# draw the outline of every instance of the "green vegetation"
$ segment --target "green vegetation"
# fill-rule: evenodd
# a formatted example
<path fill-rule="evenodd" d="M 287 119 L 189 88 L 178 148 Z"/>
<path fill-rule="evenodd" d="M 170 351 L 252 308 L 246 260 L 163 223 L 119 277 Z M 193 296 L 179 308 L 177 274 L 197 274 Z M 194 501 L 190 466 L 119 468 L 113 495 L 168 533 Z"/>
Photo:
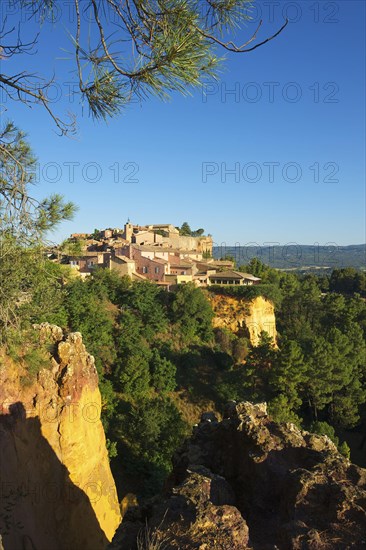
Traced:
<path fill-rule="evenodd" d="M 50 369 L 52 365 L 51 360 L 52 353 L 54 352 L 54 344 L 49 340 L 41 340 L 38 334 L 32 330 L 26 330 L 20 331 L 12 329 L 7 332 L 6 348 L 7 354 L 19 368 L 21 372 L 20 382 L 24 386 L 30 386 L 36 379 L 39 372 L 45 368 Z"/>
<path fill-rule="evenodd" d="M 181 414 L 172 400 L 168 397 L 157 396 L 157 397 L 145 397 L 130 405 L 126 406 L 122 403 L 121 411 L 116 416 L 114 432 L 121 450 L 120 455 L 127 472 L 134 476 L 139 475 L 143 482 L 143 493 L 153 495 L 161 486 L 171 468 L 171 458 L 175 450 L 188 432 L 188 427 L 182 419 Z"/>
<path fill-rule="evenodd" d="M 29 300 L 19 308 L 21 326 L 25 328 L 32 322 L 56 320 L 64 329 L 82 332 L 87 349 L 95 356 L 103 402 L 103 422 L 107 435 L 109 452 L 118 481 L 119 472 L 136 478 L 136 491 L 144 496 L 156 492 L 169 472 L 171 455 L 189 430 L 184 403 L 176 397 L 184 394 L 184 401 L 202 409 L 209 400 L 219 412 L 227 400 L 267 401 L 272 418 L 280 422 L 293 422 L 305 428 L 329 435 L 344 455 L 350 455 L 346 441 L 339 445 L 337 431 L 344 438 L 344 430 L 360 428 L 365 423 L 365 361 L 366 305 L 364 299 L 346 286 L 343 293 L 332 291 L 324 292 L 324 280 L 311 275 L 302 277 L 274 270 L 257 262 L 249 267 L 263 278 L 263 284 L 250 287 L 219 287 L 203 291 L 192 284 L 179 286 L 175 292 L 168 292 L 150 282 L 132 282 L 112 271 L 98 269 L 86 280 L 67 278 L 59 267 L 46 262 L 52 276 L 45 277 L 41 292 L 33 292 Z M 208 292 L 227 294 L 247 299 L 262 295 L 275 298 L 278 335 L 278 346 L 274 345 L 270 337 L 263 332 L 258 346 L 252 347 L 245 328 L 235 334 L 226 329 L 212 329 L 213 312 L 207 297 Z M 28 357 L 30 379 L 35 376 L 45 361 L 31 352 Z M 332 279 L 340 281 L 337 272 Z"/>
<path fill-rule="evenodd" d="M 353 268 L 345 268 L 343 269 L 337 269 L 333 270 L 329 279 L 329 290 L 337 292 L 349 294 L 358 293 L 365 297 L 366 295 L 366 272 L 360 272 Z"/>
<path fill-rule="evenodd" d="M 263 285 L 243 288 L 227 287 L 221 290 L 223 294 L 250 297 L 255 296 L 271 282 L 275 297 L 277 326 L 279 333 L 278 348 L 273 347 L 267 335 L 263 334 L 260 345 L 250 351 L 243 368 L 228 372 L 219 388 L 220 394 L 238 399 L 264 400 L 268 402 L 271 413 L 279 421 L 294 421 L 307 426 L 316 421 L 327 422 L 337 429 L 355 427 L 360 421 L 366 399 L 365 388 L 365 359 L 366 305 L 360 294 L 352 293 L 355 281 L 359 290 L 360 275 L 354 270 L 334 270 L 327 288 L 342 288 L 343 293 L 332 291 L 324 292 L 325 281 L 312 275 L 303 277 L 276 271 L 256 260 L 244 268 L 263 278 Z M 211 292 L 220 292 L 220 288 L 212 288 Z"/>
<path fill-rule="evenodd" d="M 0 342 L 4 342 L 8 331 L 12 329 L 19 329 L 24 319 L 31 321 L 37 309 L 48 312 L 52 309 L 57 311 L 57 284 L 55 272 L 45 260 L 42 247 L 46 232 L 55 229 L 61 221 L 71 219 L 75 211 L 74 204 L 64 201 L 60 195 L 53 195 L 43 200 L 36 200 L 31 194 L 31 188 L 35 181 L 36 167 L 36 159 L 23 133 L 9 121 L 0 132 L 0 297 Z M 54 304 L 49 302 L 52 295 L 55 299 Z"/>
<path fill-rule="evenodd" d="M 92 239 L 98 241 L 102 240 L 101 239 L 101 230 L 97 228 L 94 228 L 94 231 L 90 234 L 87 237 L 87 238 Z"/>
<path fill-rule="evenodd" d="M 230 254 L 226 254 L 218 259 L 221 261 L 228 261 L 233 262 L 234 265 L 234 269 L 236 269 L 236 261 L 234 256 Z"/>
<path fill-rule="evenodd" d="M 267 283 L 259 284 L 247 286 L 231 286 L 211 285 L 208 292 L 212 293 L 251 300 L 257 297 L 262 296 L 267 299 L 278 305 L 281 301 L 282 295 L 277 285 Z"/>
<path fill-rule="evenodd" d="M 82 256 L 84 250 L 85 250 L 86 246 L 85 242 L 81 239 L 74 240 L 68 239 L 67 239 L 60 244 L 59 249 L 62 253 L 66 254 L 69 256 L 73 256 L 78 257 Z"/>
<path fill-rule="evenodd" d="M 50 368 L 50 354 L 45 351 L 47 350 L 37 349 L 31 349 L 25 353 L 22 358 L 27 369 L 27 373 L 22 379 L 22 384 L 27 385 L 31 385 L 34 381 L 37 375 L 41 369 L 46 368 Z"/>
<path fill-rule="evenodd" d="M 350 449 L 348 445 L 345 441 L 341 444 L 339 444 L 339 438 L 336 436 L 334 428 L 326 422 L 322 422 L 316 421 L 311 424 L 310 429 L 311 432 L 321 435 L 325 435 L 329 437 L 333 443 L 337 446 L 339 451 L 347 458 L 350 458 Z"/>
<path fill-rule="evenodd" d="M 203 291 L 192 284 L 182 285 L 171 293 L 150 282 L 133 282 L 110 270 L 97 269 L 84 281 L 72 277 L 69 269 L 52 263 L 44 257 L 42 242 L 45 232 L 73 214 L 73 206 L 58 197 L 36 203 L 27 194 L 32 178 L 18 182 L 11 156 L 18 155 L 25 167 L 32 166 L 33 157 L 21 134 L 9 125 L 7 134 L 9 142 L 4 151 L 1 202 L 0 253 L 2 282 L 0 296 L 0 334 L 10 356 L 28 371 L 22 380 L 25 385 L 32 383 L 41 369 L 50 364 L 49 348 L 26 342 L 32 323 L 48 321 L 70 331 L 81 331 L 88 351 L 94 355 L 99 376 L 102 396 L 102 419 L 107 435 L 109 452 L 118 480 L 119 472 L 135 476 L 137 493 L 146 495 L 156 492 L 171 469 L 171 455 L 189 431 L 187 408 L 193 406 L 202 410 L 209 401 L 219 412 L 228 399 L 267 401 L 272 415 L 279 422 L 289 421 L 328 435 L 339 445 L 338 433 L 365 426 L 366 328 L 365 275 L 353 269 L 336 269 L 328 276 L 300 275 L 278 271 L 255 259 L 240 269 L 261 277 L 261 284 L 247 287 L 214 287 Z M 213 312 L 208 297 L 209 293 L 219 293 L 249 300 L 261 295 L 273 301 L 276 309 L 278 345 L 274 344 L 266 333 L 262 333 L 259 345 L 252 347 L 245 327 L 235 335 L 226 329 L 212 329 Z M 338 448 L 346 455 L 350 452 L 345 441 Z"/>
<path fill-rule="evenodd" d="M 69 282 L 63 290 L 63 305 L 67 318 L 66 325 L 67 329 L 81 331 L 87 348 L 95 357 L 103 400 L 103 420 L 112 454 L 118 453 L 124 471 L 139 473 L 145 494 L 156 491 L 169 471 L 172 453 L 187 431 L 187 426 L 170 395 L 177 385 L 177 364 L 182 353 L 193 345 L 210 345 L 213 335 L 211 324 L 212 312 L 209 303 L 201 291 L 192 285 L 181 286 L 174 294 L 169 294 L 153 283 L 145 282 L 131 282 L 129 278 L 121 278 L 116 272 L 98 269 L 84 282 L 78 279 Z"/>
<path fill-rule="evenodd" d="M 181 236 L 186 236 L 199 237 L 203 235 L 204 233 L 204 229 L 202 228 L 192 231 L 188 223 L 184 222 L 180 228 L 178 228 Z"/>

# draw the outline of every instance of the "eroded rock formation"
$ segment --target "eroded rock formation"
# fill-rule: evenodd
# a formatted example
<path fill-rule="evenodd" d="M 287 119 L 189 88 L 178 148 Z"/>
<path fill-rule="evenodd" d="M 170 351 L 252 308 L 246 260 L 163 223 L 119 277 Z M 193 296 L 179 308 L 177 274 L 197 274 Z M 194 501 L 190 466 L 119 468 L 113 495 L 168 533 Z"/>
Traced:
<path fill-rule="evenodd" d="M 118 550 L 135 550 L 137 534 L 147 518 L 150 530 L 146 537 L 164 541 L 165 550 L 240 550 L 335 549 L 364 548 L 366 543 L 366 471 L 352 464 L 340 454 L 329 438 L 301 431 L 292 424 L 276 424 L 267 416 L 265 404 L 253 405 L 249 403 L 233 403 L 227 407 L 225 418 L 219 423 L 213 415 L 206 415 L 174 458 L 174 467 L 165 498 L 152 502 L 143 509 L 132 509 L 125 516 L 110 548 Z M 142 530 L 139 538 L 146 536 Z"/>
<path fill-rule="evenodd" d="M 60 328 L 45 324 L 34 328 L 39 332 L 39 347 L 46 346 L 50 350 L 49 365 L 41 369 L 31 381 L 25 377 L 29 365 L 16 363 L 2 351 L 0 355 L 0 481 L 1 485 L 0 504 L 0 529 L 4 550 L 103 550 L 112 538 L 121 519 L 115 485 L 110 469 L 104 432 L 100 419 L 101 400 L 94 360 L 86 351 L 79 332 L 65 336 Z"/>
<path fill-rule="evenodd" d="M 242 332 L 247 333 L 252 345 L 258 345 L 260 334 L 264 330 L 276 341 L 277 334 L 274 307 L 270 301 L 260 296 L 250 300 L 218 294 L 213 294 L 209 296 L 215 315 L 212 326 L 222 328 L 227 328 L 234 333 Z"/>

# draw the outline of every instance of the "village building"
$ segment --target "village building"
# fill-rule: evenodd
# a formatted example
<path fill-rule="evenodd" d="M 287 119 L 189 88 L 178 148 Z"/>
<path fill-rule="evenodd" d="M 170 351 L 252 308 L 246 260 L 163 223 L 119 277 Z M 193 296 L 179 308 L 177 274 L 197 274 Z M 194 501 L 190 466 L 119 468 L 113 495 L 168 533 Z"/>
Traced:
<path fill-rule="evenodd" d="M 211 236 L 200 236 L 196 237 L 180 235 L 179 229 L 171 224 L 160 224 L 140 226 L 132 224 L 128 221 L 123 228 L 108 228 L 95 232 L 91 235 L 84 233 L 73 233 L 70 238 L 71 243 L 82 242 L 80 255 L 65 252 L 65 248 L 56 248 L 52 250 L 52 257 L 58 261 L 69 265 L 76 270 L 81 277 L 87 277 L 98 267 L 116 271 L 122 276 L 127 276 L 134 280 L 148 280 L 169 289 L 173 285 L 185 284 L 192 282 L 197 286 L 220 285 L 251 285 L 260 283 L 260 279 L 250 274 L 234 271 L 234 262 L 230 260 L 217 260 L 212 257 L 212 251 L 213 241 Z"/>
<path fill-rule="evenodd" d="M 135 271 L 135 262 L 129 258 L 125 256 L 114 253 L 105 253 L 105 259 L 104 264 L 108 269 L 117 271 L 121 276 L 128 276 L 132 278 Z"/>
<path fill-rule="evenodd" d="M 79 273 L 81 277 L 85 277 L 89 275 L 96 267 L 104 267 L 104 257 L 102 253 L 98 253 L 90 251 L 86 251 L 81 255 L 73 255 L 67 256 L 67 262 L 71 268 L 76 269 Z"/>
<path fill-rule="evenodd" d="M 245 286 L 249 285 L 258 284 L 261 279 L 252 275 L 247 273 L 243 273 L 235 271 L 225 271 L 223 272 L 218 272 L 214 274 L 209 275 L 209 284 L 214 285 L 238 285 Z"/>

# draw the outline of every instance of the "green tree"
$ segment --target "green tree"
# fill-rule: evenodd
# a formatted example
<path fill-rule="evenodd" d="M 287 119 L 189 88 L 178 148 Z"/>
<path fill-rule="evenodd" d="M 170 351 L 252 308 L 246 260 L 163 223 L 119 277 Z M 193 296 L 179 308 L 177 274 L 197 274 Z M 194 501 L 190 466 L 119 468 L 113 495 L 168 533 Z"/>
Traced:
<path fill-rule="evenodd" d="M 240 267 L 240 271 L 244 272 L 248 272 L 258 277 L 262 278 L 268 273 L 271 268 L 265 264 L 260 260 L 258 258 L 254 257 L 255 258 L 252 258 L 248 264 Z"/>
<path fill-rule="evenodd" d="M 149 341 L 155 340 L 158 334 L 166 332 L 168 325 L 168 319 L 164 301 L 164 290 L 155 284 L 149 281 L 137 281 L 132 284 L 129 292 L 125 295 L 121 304 L 123 306 L 129 306 L 132 311 L 134 311 L 142 323 L 144 335 Z"/>
<path fill-rule="evenodd" d="M 329 282 L 329 287 L 331 291 L 339 292 L 341 293 L 352 294 L 356 292 L 365 295 L 366 285 L 366 273 L 358 271 L 356 269 L 349 267 L 345 268 L 339 269 L 333 269 Z"/>
<path fill-rule="evenodd" d="M 73 256 L 78 257 L 82 256 L 86 248 L 86 244 L 84 240 L 80 239 L 74 240 L 66 239 L 60 244 L 58 248 L 60 252 L 69 256 Z"/>
<path fill-rule="evenodd" d="M 71 219 L 75 211 L 74 205 L 69 202 L 65 203 L 60 195 L 53 195 L 43 200 L 36 200 L 30 193 L 30 188 L 35 182 L 35 172 L 36 160 L 24 133 L 8 122 L 0 133 L 0 325 L 0 340 L 4 339 L 8 328 L 20 328 L 24 319 L 20 315 L 21 310 L 29 316 L 32 315 L 33 297 L 38 293 L 38 304 L 41 288 L 45 291 L 47 277 L 50 273 L 43 246 L 46 232 L 54 230 L 62 220 Z"/>
<path fill-rule="evenodd" d="M 333 391 L 333 369 L 332 346 L 323 336 L 315 336 L 313 340 L 309 345 L 307 351 L 308 374 L 304 391 L 312 412 L 314 420 L 318 421 L 318 412 L 324 409 L 327 404 L 331 402 Z"/>
<path fill-rule="evenodd" d="M 338 446 L 339 442 L 339 438 L 336 436 L 334 428 L 326 422 L 324 421 L 316 421 L 312 423 L 310 427 L 310 431 L 319 435 L 324 435 L 328 436 L 335 445 Z"/>
<path fill-rule="evenodd" d="M 214 328 L 214 334 L 215 342 L 219 350 L 223 352 L 228 354 L 232 354 L 233 348 L 233 344 L 235 337 L 232 331 L 224 327 L 222 328 Z"/>
<path fill-rule="evenodd" d="M 192 235 L 192 231 L 188 223 L 186 222 L 184 222 L 181 227 L 180 226 L 179 232 L 181 236 L 190 236 Z"/>
<path fill-rule="evenodd" d="M 271 375 L 271 385 L 273 389 L 286 398 L 287 406 L 291 410 L 295 411 L 299 408 L 302 402 L 300 397 L 302 386 L 306 379 L 307 373 L 307 369 L 302 350 L 299 344 L 295 341 L 283 339 L 280 349 L 276 355 L 276 360 Z"/>
<path fill-rule="evenodd" d="M 239 364 L 243 363 L 249 353 L 250 343 L 248 339 L 243 337 L 238 337 L 234 339 L 232 347 L 232 356 L 236 364 Z"/>
<path fill-rule="evenodd" d="M 128 429 L 126 430 L 134 444 L 137 443 L 142 453 L 148 458 L 156 463 L 161 463 L 169 468 L 172 453 L 181 441 L 182 435 L 185 425 L 178 410 L 172 401 L 168 398 L 159 398 L 150 399 L 144 399 L 134 406 L 128 416 Z"/>
<path fill-rule="evenodd" d="M 150 362 L 151 384 L 157 391 L 161 392 L 165 392 L 174 391 L 176 384 L 176 368 L 174 364 L 170 361 L 164 357 L 162 357 L 157 349 L 152 350 L 152 356 Z"/>
<path fill-rule="evenodd" d="M 11 122 L 7 122 L 0 132 L 0 231 L 2 236 L 10 235 L 22 244 L 31 245 L 35 242 L 39 243 L 47 231 L 54 230 L 61 221 L 71 219 L 75 212 L 75 206 L 70 202 L 65 203 L 62 196 L 56 194 L 42 200 L 35 199 L 30 193 L 30 187 L 35 184 L 36 172 L 36 164 L 37 160 L 33 153 L 24 133 Z"/>
<path fill-rule="evenodd" d="M 29 288 L 26 292 L 31 295 L 31 299 L 19 304 L 19 316 L 22 320 L 22 326 L 25 328 L 34 323 L 39 323 L 46 322 L 57 325 L 64 328 L 68 327 L 68 317 L 64 302 L 65 298 L 64 280 L 68 278 L 68 272 L 64 266 L 45 260 L 39 262 L 39 257 L 37 254 L 36 262 L 32 262 L 30 256 L 24 264 L 25 271 L 23 271 L 21 265 L 18 274 L 22 279 L 24 290 L 28 280 Z M 38 282 L 34 286 L 34 280 Z"/>
<path fill-rule="evenodd" d="M 350 460 L 351 458 L 351 451 L 349 446 L 345 440 L 344 442 L 338 446 L 338 448 L 339 452 L 346 458 Z"/>
<path fill-rule="evenodd" d="M 321 334 L 321 325 L 322 299 L 321 292 L 318 286 L 316 278 L 312 277 L 308 277 L 300 281 L 300 278 L 297 286 L 293 280 L 290 283 L 292 290 L 289 292 L 282 291 L 283 298 L 278 311 L 277 319 L 279 332 L 284 336 L 299 343 L 312 339 L 315 334 Z"/>
<path fill-rule="evenodd" d="M 179 286 L 173 297 L 173 301 L 171 307 L 171 318 L 175 326 L 174 331 L 181 345 L 186 346 L 196 342 L 208 342 L 212 340 L 213 336 L 212 323 L 213 313 L 211 305 L 201 290 L 195 287 L 193 283 Z"/>
<path fill-rule="evenodd" d="M 126 276 L 121 277 L 117 271 L 97 267 L 92 273 L 90 277 L 88 278 L 87 283 L 93 293 L 102 299 L 108 300 L 117 306 L 126 303 L 129 292 L 131 288 L 131 281 L 130 277 Z"/>
<path fill-rule="evenodd" d="M 326 422 L 322 421 L 317 421 L 312 423 L 310 427 L 310 431 L 319 435 L 324 435 L 328 436 L 331 440 L 337 447 L 340 453 L 346 457 L 346 458 L 350 459 L 350 449 L 348 445 L 345 441 L 341 444 L 339 444 L 339 439 L 335 432 L 334 428 Z"/>
<path fill-rule="evenodd" d="M 112 376 L 116 386 L 119 390 L 133 397 L 139 397 L 147 393 L 150 387 L 150 374 L 149 363 L 151 359 L 151 351 L 146 340 L 142 336 L 142 322 L 130 311 L 126 310 L 121 312 L 118 321 L 118 330 L 115 339 L 115 344 L 117 348 L 117 359 L 114 366 Z"/>
<path fill-rule="evenodd" d="M 291 273 L 282 273 L 281 276 L 280 283 L 280 287 L 283 293 L 283 295 L 288 297 L 292 296 L 299 287 L 300 283 L 298 278 L 295 274 Z"/>
<path fill-rule="evenodd" d="M 302 420 L 293 410 L 293 405 L 289 401 L 287 397 L 283 394 L 279 394 L 268 402 L 268 410 L 271 417 L 277 422 L 281 423 L 286 422 L 290 422 L 296 424 L 297 426 L 301 426 Z"/>
<path fill-rule="evenodd" d="M 272 370 L 276 357 L 277 353 L 273 343 L 273 339 L 264 331 L 261 332 L 259 344 L 251 349 L 247 357 L 244 370 L 245 374 L 245 385 L 248 391 L 249 398 L 254 401 L 267 401 L 273 392 L 271 386 Z"/>
<path fill-rule="evenodd" d="M 199 237 L 203 235 L 204 234 L 204 230 L 203 228 L 199 228 L 199 229 L 192 231 L 192 236 L 195 237 Z"/>
<path fill-rule="evenodd" d="M 130 454 L 129 461 L 127 463 L 128 452 L 120 453 L 122 461 L 134 474 L 138 473 L 142 479 L 143 492 L 154 494 L 162 488 L 162 484 L 167 475 L 171 470 L 171 457 L 176 449 L 182 442 L 184 437 L 188 432 L 188 426 L 183 420 L 179 411 L 175 405 L 169 398 L 160 396 L 152 399 L 143 398 L 120 413 L 116 419 L 114 431 L 118 440 L 123 442 Z"/>
<path fill-rule="evenodd" d="M 68 285 L 65 291 L 65 299 L 64 304 L 67 311 L 69 329 L 73 331 L 81 332 L 86 346 L 89 352 L 95 357 L 97 370 L 100 376 L 109 371 L 116 360 L 116 355 L 113 337 L 114 320 L 111 314 L 108 310 L 108 303 L 100 299 L 92 290 L 89 284 L 78 279 Z"/>

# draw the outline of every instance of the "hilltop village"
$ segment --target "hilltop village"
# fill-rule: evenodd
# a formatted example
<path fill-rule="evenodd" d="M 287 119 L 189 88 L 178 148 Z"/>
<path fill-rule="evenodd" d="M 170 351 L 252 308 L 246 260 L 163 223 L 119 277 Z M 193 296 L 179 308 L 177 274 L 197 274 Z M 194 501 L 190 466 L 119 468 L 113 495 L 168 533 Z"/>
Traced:
<path fill-rule="evenodd" d="M 192 232 L 187 224 L 183 224 L 188 230 L 184 231 L 170 224 L 139 226 L 128 222 L 122 228 L 95 230 L 92 235 L 82 233 L 72 234 L 68 240 L 50 251 L 49 257 L 56 262 L 70 265 L 83 278 L 89 276 L 96 267 L 100 267 L 117 271 L 122 276 L 128 275 L 132 280 L 149 280 L 166 287 L 192 282 L 197 286 L 220 285 L 251 285 L 259 283 L 260 279 L 248 273 L 242 273 L 234 270 L 234 262 L 226 259 L 216 260 L 212 257 L 213 242 L 211 235 L 205 236 L 202 229 Z"/>

